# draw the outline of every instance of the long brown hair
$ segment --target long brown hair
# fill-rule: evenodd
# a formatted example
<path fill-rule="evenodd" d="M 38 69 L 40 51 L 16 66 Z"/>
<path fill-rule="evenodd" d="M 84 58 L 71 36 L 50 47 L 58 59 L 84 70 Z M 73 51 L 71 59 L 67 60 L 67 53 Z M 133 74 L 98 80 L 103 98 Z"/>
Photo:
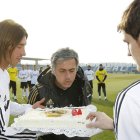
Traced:
<path fill-rule="evenodd" d="M 19 24 L 14 22 L 13 20 L 7 19 L 8 20 L 1 21 L 0 24 L 0 64 L 2 60 L 6 60 L 6 57 L 9 52 L 10 57 L 12 53 L 16 46 L 17 46 L 24 36 L 26 36 L 27 39 L 28 35 L 25 29 Z"/>

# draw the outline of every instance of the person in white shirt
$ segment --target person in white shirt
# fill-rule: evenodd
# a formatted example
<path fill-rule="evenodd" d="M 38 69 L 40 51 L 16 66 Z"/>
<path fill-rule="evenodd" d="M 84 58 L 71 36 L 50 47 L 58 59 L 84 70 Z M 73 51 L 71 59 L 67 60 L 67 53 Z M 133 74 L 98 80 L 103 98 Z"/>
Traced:
<path fill-rule="evenodd" d="M 28 35 L 26 31 L 20 24 L 16 23 L 12 20 L 8 19 L 10 20 L 5 20 L 0 22 L 0 139 L 9 140 L 26 140 L 24 139 L 33 140 L 37 138 L 35 137 L 37 137 L 35 133 L 22 133 L 11 136 L 6 136 L 5 133 L 9 123 L 9 119 L 10 115 L 20 115 L 24 113 L 27 109 L 40 107 L 43 108 L 45 108 L 41 105 L 44 101 L 44 99 L 43 99 L 40 101 L 31 106 L 30 104 L 19 104 L 15 102 L 10 101 L 10 97 L 9 86 L 10 79 L 7 69 L 9 65 L 13 66 L 17 66 L 15 65 L 20 62 L 21 58 L 25 55 L 25 48 L 26 42 Z"/>
<path fill-rule="evenodd" d="M 37 70 L 36 65 L 34 65 L 34 69 L 32 70 L 31 77 L 31 89 L 36 83 L 37 85 L 37 79 L 39 75 L 39 71 Z"/>
<path fill-rule="evenodd" d="M 27 86 L 30 92 L 31 86 L 31 78 L 32 68 L 31 70 L 29 65 L 26 65 L 26 69 L 28 74 L 27 81 Z"/>
<path fill-rule="evenodd" d="M 84 71 L 84 73 L 88 80 L 92 89 L 92 95 L 93 93 L 93 85 L 94 75 L 94 71 L 92 70 L 90 65 L 88 65 L 87 68 L 88 69 Z M 91 95 L 91 99 L 92 101 L 92 97 Z"/>
<path fill-rule="evenodd" d="M 88 69 L 84 71 L 85 76 L 86 75 L 89 82 L 93 90 L 93 83 L 94 75 L 94 71 L 92 70 L 90 65 L 88 65 L 87 68 Z"/>
<path fill-rule="evenodd" d="M 25 68 L 25 65 L 22 65 L 22 69 L 19 71 L 19 75 L 20 81 L 21 82 L 20 87 L 22 90 L 22 99 L 26 96 L 28 99 L 28 95 L 29 91 L 28 93 L 27 81 L 29 74 L 28 76 L 28 72 Z"/>
<path fill-rule="evenodd" d="M 103 129 L 114 130 L 116 135 L 116 139 L 119 140 L 139 140 L 140 138 L 140 80 L 139 80 L 129 86 L 120 92 L 117 97 L 115 102 L 114 111 L 114 120 L 112 119 L 104 113 L 102 112 L 98 112 L 92 113 L 87 116 L 87 119 L 94 120 L 92 119 L 96 117 L 96 121 L 88 124 L 86 126 L 91 128 L 94 127 Z M 128 47 L 128 56 L 132 56 L 135 61 L 137 65 L 137 70 L 140 71 L 140 0 L 134 0 L 123 13 L 122 19 L 119 25 L 118 26 L 118 31 L 120 31 L 123 35 L 123 41 L 127 43 Z"/>

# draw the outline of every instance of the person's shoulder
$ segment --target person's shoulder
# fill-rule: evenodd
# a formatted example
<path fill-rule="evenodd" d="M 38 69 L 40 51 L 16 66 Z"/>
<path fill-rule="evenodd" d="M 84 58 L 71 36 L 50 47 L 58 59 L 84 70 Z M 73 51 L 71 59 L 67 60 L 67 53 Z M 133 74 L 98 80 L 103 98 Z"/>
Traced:
<path fill-rule="evenodd" d="M 136 96 L 137 98 L 136 99 L 140 99 L 140 93 L 139 95 L 140 85 L 140 80 L 138 81 L 136 81 L 125 88 L 118 94 L 117 99 L 118 100 L 120 100 L 121 98 L 121 100 L 125 97 L 127 97 L 127 99 L 130 98 L 130 100 L 134 99 Z"/>
<path fill-rule="evenodd" d="M 44 86 L 44 85 L 40 83 L 36 84 L 36 85 L 32 87 L 32 91 L 34 91 L 38 90 L 45 87 Z"/>
<path fill-rule="evenodd" d="M 128 90 L 126 91 L 130 92 L 130 96 L 133 98 L 135 96 L 136 96 L 138 100 L 140 97 L 139 91 L 140 89 L 140 80 L 137 81 L 129 85 L 125 90 Z"/>

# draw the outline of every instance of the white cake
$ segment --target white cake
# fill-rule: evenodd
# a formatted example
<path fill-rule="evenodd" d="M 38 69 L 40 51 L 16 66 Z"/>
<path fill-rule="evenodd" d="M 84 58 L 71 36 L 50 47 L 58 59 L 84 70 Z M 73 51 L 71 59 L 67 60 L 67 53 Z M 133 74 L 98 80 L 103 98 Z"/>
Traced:
<path fill-rule="evenodd" d="M 14 119 L 14 122 L 9 129 L 6 133 L 8 135 L 14 135 L 18 133 L 29 131 L 31 131 L 36 132 L 38 136 L 53 133 L 57 135 L 63 134 L 67 136 L 68 137 L 76 137 L 74 136 L 83 137 L 90 137 L 101 132 L 102 132 L 102 130 L 95 128 L 91 128 L 93 129 L 86 128 L 86 124 L 89 123 L 89 120 L 86 120 L 86 118 L 89 113 L 89 112 L 93 112 L 97 111 L 97 110 L 96 106 L 92 105 L 90 105 L 86 106 L 73 108 L 64 107 L 66 108 L 60 108 L 48 109 L 48 108 L 41 110 L 43 109 L 33 109 L 25 113 L 25 114 Z"/>
<path fill-rule="evenodd" d="M 79 107 L 77 108 L 62 108 L 46 109 L 40 110 L 42 109 L 33 109 L 28 112 L 22 116 L 19 117 L 15 119 L 14 126 L 24 128 L 29 128 L 27 129 L 34 128 L 86 128 L 86 124 L 89 123 L 89 120 L 86 120 L 86 118 L 90 111 L 85 107 Z"/>

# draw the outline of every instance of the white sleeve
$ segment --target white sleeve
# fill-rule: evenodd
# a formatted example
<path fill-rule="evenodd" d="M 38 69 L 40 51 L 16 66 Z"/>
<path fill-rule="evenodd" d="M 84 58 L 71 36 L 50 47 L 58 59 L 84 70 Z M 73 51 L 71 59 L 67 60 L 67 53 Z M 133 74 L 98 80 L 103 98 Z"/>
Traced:
<path fill-rule="evenodd" d="M 10 101 L 10 115 L 14 115 L 15 116 L 24 114 L 24 113 L 32 108 L 32 105 L 28 104 L 19 104 L 15 102 Z"/>

